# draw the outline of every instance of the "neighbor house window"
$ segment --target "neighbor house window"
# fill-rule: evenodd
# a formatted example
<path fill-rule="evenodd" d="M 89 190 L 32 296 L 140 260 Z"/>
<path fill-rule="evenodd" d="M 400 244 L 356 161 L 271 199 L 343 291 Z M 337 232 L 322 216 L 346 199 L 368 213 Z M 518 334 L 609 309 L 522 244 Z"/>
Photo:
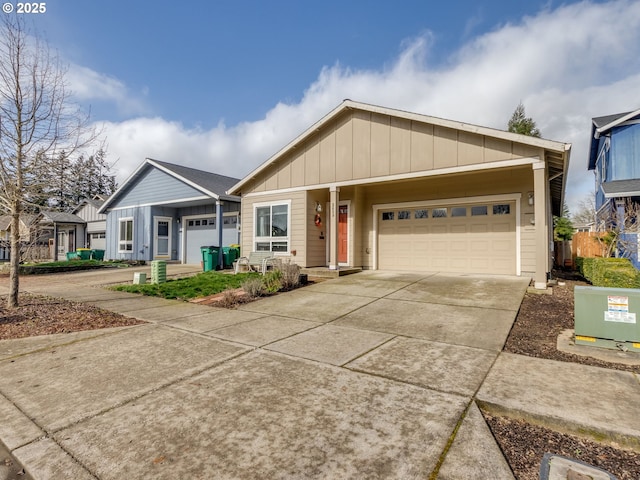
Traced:
<path fill-rule="evenodd" d="M 123 218 L 119 220 L 119 238 L 118 251 L 121 253 L 126 253 L 133 252 L 133 218 Z"/>
<path fill-rule="evenodd" d="M 285 203 L 261 204 L 256 206 L 254 211 L 255 227 L 255 239 L 254 243 L 256 251 L 267 251 L 285 253 L 289 251 L 289 238 L 290 202 Z"/>

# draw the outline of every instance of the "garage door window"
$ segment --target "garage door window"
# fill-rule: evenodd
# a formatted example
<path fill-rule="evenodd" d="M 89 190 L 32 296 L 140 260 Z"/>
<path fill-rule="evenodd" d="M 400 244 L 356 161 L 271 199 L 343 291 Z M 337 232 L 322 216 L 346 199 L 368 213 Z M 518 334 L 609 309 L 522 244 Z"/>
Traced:
<path fill-rule="evenodd" d="M 254 211 L 255 225 L 255 247 L 256 251 L 269 251 L 286 253 L 289 249 L 289 217 L 290 203 L 283 203 L 256 206 Z"/>
<path fill-rule="evenodd" d="M 418 209 L 420 210 L 415 210 L 414 214 L 414 218 L 417 219 L 424 219 L 428 218 L 428 210 L 424 209 Z"/>
<path fill-rule="evenodd" d="M 453 207 L 451 210 L 451 216 L 454 217 L 464 217 L 467 215 L 467 211 L 466 207 Z"/>
<path fill-rule="evenodd" d="M 382 212 L 382 220 L 385 221 L 390 221 L 394 220 L 394 212 L 392 211 L 388 211 L 386 212 Z"/>
<path fill-rule="evenodd" d="M 486 205 L 482 206 L 472 206 L 471 209 L 471 215 L 474 216 L 484 216 L 488 215 L 488 209 Z"/>
<path fill-rule="evenodd" d="M 435 218 L 446 218 L 447 216 L 447 209 L 445 208 L 434 208 L 432 211 L 432 217 Z"/>
<path fill-rule="evenodd" d="M 498 205 L 493 205 L 493 215 L 509 215 L 510 213 L 510 205 L 508 204 L 496 204 Z"/>
<path fill-rule="evenodd" d="M 411 218 L 411 212 L 408 210 L 400 210 L 398 213 L 398 219 L 401 220 L 407 220 Z"/>

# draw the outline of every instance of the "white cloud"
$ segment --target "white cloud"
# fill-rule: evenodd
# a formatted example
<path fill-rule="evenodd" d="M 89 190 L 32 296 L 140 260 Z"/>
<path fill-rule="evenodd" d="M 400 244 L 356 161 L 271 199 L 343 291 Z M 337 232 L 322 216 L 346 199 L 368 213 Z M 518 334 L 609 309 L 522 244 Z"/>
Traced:
<path fill-rule="evenodd" d="M 345 98 L 503 129 L 515 108 L 522 100 L 528 115 L 535 119 L 544 137 L 573 144 L 570 172 L 567 185 L 567 199 L 573 208 L 582 197 L 593 190 L 593 176 L 586 169 L 591 117 L 640 108 L 640 1 L 621 0 L 605 3 L 581 2 L 551 10 L 547 9 L 516 24 L 508 24 L 470 40 L 443 65 L 429 65 L 429 52 L 438 46 L 428 32 L 406 42 L 395 63 L 377 70 L 358 71 L 339 65 L 323 68 L 315 82 L 309 86 L 300 102 L 289 104 L 279 103 L 266 113 L 264 119 L 229 127 L 221 124 L 207 131 L 192 129 L 158 118 L 140 118 L 106 125 L 109 156 L 119 160 L 122 181 L 146 156 L 230 175 L 242 176 L 254 168 L 337 105 Z M 117 82 L 97 82 L 116 99 L 126 97 L 126 89 Z"/>
<path fill-rule="evenodd" d="M 127 87 L 122 81 L 107 75 L 99 73 L 89 68 L 74 64 L 70 64 L 66 77 L 75 100 L 82 103 L 95 101 L 110 102 L 115 104 L 120 114 L 127 116 L 144 114 L 148 111 L 142 100 L 129 92 Z M 148 90 L 144 89 L 142 93 L 145 97 Z"/>

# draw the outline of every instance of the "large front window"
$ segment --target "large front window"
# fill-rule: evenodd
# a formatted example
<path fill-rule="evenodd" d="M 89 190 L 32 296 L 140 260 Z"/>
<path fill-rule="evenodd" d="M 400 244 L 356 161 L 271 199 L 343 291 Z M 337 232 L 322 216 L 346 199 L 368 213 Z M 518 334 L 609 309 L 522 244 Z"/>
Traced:
<path fill-rule="evenodd" d="M 264 251 L 281 252 L 285 253 L 289 251 L 289 218 L 290 202 L 285 203 L 277 203 L 266 205 L 262 204 L 255 207 L 255 251 Z"/>
<path fill-rule="evenodd" d="M 133 219 L 129 218 L 124 218 L 119 220 L 119 238 L 118 251 L 121 253 L 129 253 L 133 251 Z"/>

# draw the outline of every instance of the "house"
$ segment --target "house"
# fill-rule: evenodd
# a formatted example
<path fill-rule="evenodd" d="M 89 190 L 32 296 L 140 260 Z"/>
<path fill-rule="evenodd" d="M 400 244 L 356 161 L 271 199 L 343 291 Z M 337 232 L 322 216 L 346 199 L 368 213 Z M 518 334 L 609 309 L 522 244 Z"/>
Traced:
<path fill-rule="evenodd" d="M 244 251 L 271 251 L 304 267 L 324 266 L 335 270 L 344 266 L 368 269 L 480 273 L 531 276 L 537 288 L 546 288 L 547 275 L 552 265 L 552 215 L 561 215 L 571 145 L 428 116 L 346 100 L 232 187 L 227 193 L 242 196 L 242 214 L 244 221 L 241 246 Z"/>
<path fill-rule="evenodd" d="M 41 240 L 50 238 L 49 243 L 52 248 L 50 254 L 54 261 L 62 261 L 67 259 L 66 253 L 76 251 L 77 248 L 83 248 L 85 244 L 85 229 L 86 223 L 84 219 L 72 213 L 52 211 L 41 211 L 38 226 L 39 231 L 38 236 Z"/>
<path fill-rule="evenodd" d="M 592 123 L 588 169 L 594 171 L 596 187 L 595 197 L 596 217 L 596 227 L 598 231 L 609 230 L 614 222 L 624 226 L 624 221 L 620 221 L 629 213 L 629 209 L 640 203 L 640 109 L 633 111 L 593 118 Z M 626 252 L 639 267 L 637 247 Z M 633 243 L 638 244 L 634 234 L 630 234 L 634 237 Z"/>
<path fill-rule="evenodd" d="M 27 259 L 31 260 L 45 258 L 49 257 L 49 250 L 46 244 L 46 238 L 42 237 L 42 232 L 39 226 L 41 215 L 27 214 L 21 214 L 19 220 L 21 260 Z M 11 252 L 11 215 L 0 215 L 0 261 L 9 261 Z"/>
<path fill-rule="evenodd" d="M 85 221 L 85 238 L 82 246 L 86 248 L 105 250 L 106 246 L 106 215 L 97 212 L 104 203 L 105 199 L 98 195 L 91 198 L 84 198 L 71 212 Z"/>
<path fill-rule="evenodd" d="M 148 260 L 161 259 L 186 263 L 200 263 L 202 257 L 201 246 L 225 246 L 238 243 L 240 222 L 240 197 L 224 193 L 239 180 L 238 179 L 152 159 L 146 159 L 98 210 L 98 214 L 106 214 L 106 259 Z M 220 250 L 220 263 L 223 258 Z"/>

